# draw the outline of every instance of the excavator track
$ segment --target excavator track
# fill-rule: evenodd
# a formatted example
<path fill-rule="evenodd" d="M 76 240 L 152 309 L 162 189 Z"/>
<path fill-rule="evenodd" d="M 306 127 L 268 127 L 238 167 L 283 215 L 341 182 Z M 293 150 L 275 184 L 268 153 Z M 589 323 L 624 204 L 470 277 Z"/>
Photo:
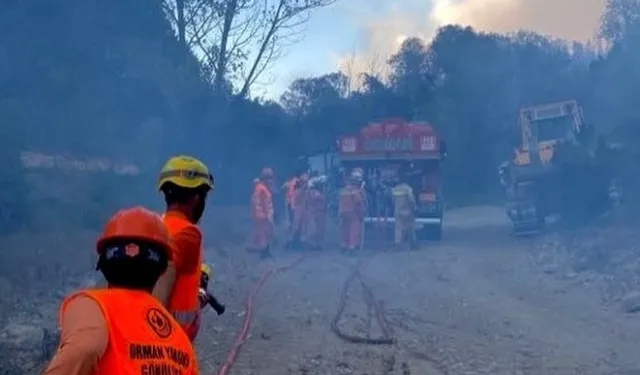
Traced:
<path fill-rule="evenodd" d="M 540 193 L 537 190 L 539 187 L 537 183 L 533 181 L 527 181 L 525 182 L 519 182 L 509 198 L 506 210 L 512 224 L 512 233 L 517 236 L 524 236 L 538 234 L 544 226 L 544 215 L 540 211 L 539 202 L 535 196 Z"/>

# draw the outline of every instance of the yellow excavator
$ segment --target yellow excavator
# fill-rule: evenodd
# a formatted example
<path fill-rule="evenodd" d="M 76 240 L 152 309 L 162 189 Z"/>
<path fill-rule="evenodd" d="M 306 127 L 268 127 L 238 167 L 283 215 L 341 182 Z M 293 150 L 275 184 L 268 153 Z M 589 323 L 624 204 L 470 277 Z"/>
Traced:
<path fill-rule="evenodd" d="M 574 99 L 520 109 L 519 122 L 520 143 L 514 151 L 513 159 L 503 163 L 500 168 L 500 180 L 506 191 L 506 212 L 511 221 L 514 235 L 536 234 L 544 227 L 547 217 L 560 212 L 567 198 L 576 184 L 575 178 L 591 171 L 583 166 L 593 164 L 595 148 L 592 129 L 584 122 L 582 109 Z M 568 177 L 575 179 L 568 184 Z"/>

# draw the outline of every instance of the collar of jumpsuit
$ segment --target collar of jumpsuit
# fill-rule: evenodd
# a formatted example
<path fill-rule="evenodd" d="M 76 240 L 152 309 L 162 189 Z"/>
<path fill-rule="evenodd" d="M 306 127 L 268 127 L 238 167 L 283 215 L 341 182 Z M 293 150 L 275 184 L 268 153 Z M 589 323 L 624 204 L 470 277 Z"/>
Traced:
<path fill-rule="evenodd" d="M 171 218 L 188 222 L 190 223 L 190 221 L 186 214 L 176 209 L 170 209 L 165 212 L 163 216 L 163 220 L 166 219 Z"/>

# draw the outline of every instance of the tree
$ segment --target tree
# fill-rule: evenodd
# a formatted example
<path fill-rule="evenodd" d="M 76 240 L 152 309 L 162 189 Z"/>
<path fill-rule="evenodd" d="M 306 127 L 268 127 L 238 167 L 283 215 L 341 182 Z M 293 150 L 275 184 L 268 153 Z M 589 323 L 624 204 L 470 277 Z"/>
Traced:
<path fill-rule="evenodd" d="M 419 108 L 426 106 L 430 102 L 434 90 L 435 78 L 433 70 L 429 60 L 428 52 L 428 48 L 422 40 L 418 38 L 409 38 L 403 42 L 398 52 L 390 58 L 389 64 L 391 69 L 390 84 L 394 91 L 406 101 L 406 105 L 414 111 Z M 413 112 L 410 116 L 414 116 Z"/>
<path fill-rule="evenodd" d="M 445 171 L 449 197 L 455 200 L 471 194 L 486 194 L 499 187 L 495 171 L 500 162 L 509 157 L 517 140 L 517 115 L 520 107 L 576 97 L 585 86 L 588 63 L 576 63 L 569 50 L 569 44 L 529 32 L 521 32 L 510 35 L 480 33 L 468 27 L 446 26 L 439 30 L 434 40 L 428 44 L 418 38 L 408 38 L 388 62 L 389 79 L 384 81 L 372 75 L 362 74 L 362 86 L 359 90 L 342 92 L 336 89 L 334 75 L 296 80 L 280 101 L 287 112 L 296 117 L 300 127 L 315 140 L 324 139 L 328 142 L 334 137 L 354 130 L 368 122 L 390 117 L 430 121 L 448 142 L 450 155 Z M 581 51 L 580 59 L 585 59 L 587 46 L 570 46 Z M 463 184 L 469 180 L 475 181 L 473 185 Z"/>
<path fill-rule="evenodd" d="M 601 19 L 600 36 L 612 45 L 621 43 L 625 41 L 630 42 L 633 40 L 637 41 L 640 36 L 640 0 L 607 0 L 604 12 Z"/>
<path fill-rule="evenodd" d="M 204 123 L 202 115 L 208 105 L 192 108 L 191 103 L 213 102 L 199 74 L 197 62 L 178 45 L 172 35 L 159 3 L 152 0 L 127 1 L 115 0 L 104 3 L 98 0 L 73 1 L 53 0 L 43 4 L 12 0 L 7 11 L 0 12 L 0 22 L 4 30 L 0 35 L 0 50 L 7 59 L 0 59 L 0 84 L 3 88 L 0 98 L 0 114 L 2 153 L 6 172 L 0 183 L 3 187 L 10 186 L 0 198 L 3 213 L 15 216 L 14 207 L 23 217 L 31 209 L 59 209 L 68 203 L 69 221 L 78 220 L 83 208 L 88 206 L 92 186 L 98 186 L 111 177 L 61 171 L 54 177 L 48 176 L 46 189 L 36 183 L 44 176 L 30 171 L 25 182 L 20 157 L 21 151 L 30 150 L 45 154 L 70 156 L 76 159 L 93 158 L 132 162 L 144 170 L 155 170 L 159 156 L 177 149 L 184 150 L 188 147 L 195 152 L 202 150 L 190 135 L 199 132 Z M 111 193 L 100 202 L 91 202 L 99 206 L 98 212 L 106 214 L 115 208 L 117 193 Z M 118 191 L 116 179 L 112 178 L 113 183 L 102 187 L 102 191 Z M 131 199 L 146 202 L 147 194 L 139 197 L 130 190 Z M 130 180 L 132 185 L 143 182 Z M 94 219 L 102 222 L 103 215 Z"/>
<path fill-rule="evenodd" d="M 282 96 L 280 101 L 287 112 L 297 117 L 308 115 L 315 109 L 327 106 L 346 97 L 348 93 L 348 77 L 341 73 L 334 73 L 312 78 L 303 78 L 295 80 L 287 91 Z"/>
<path fill-rule="evenodd" d="M 195 52 L 200 58 L 205 76 L 213 85 L 217 93 L 224 90 L 228 81 L 235 83 L 237 97 L 246 97 L 255 83 L 291 45 L 301 40 L 301 32 L 313 10 L 333 4 L 335 0 L 164 0 L 166 11 L 176 31 L 178 39 Z"/>

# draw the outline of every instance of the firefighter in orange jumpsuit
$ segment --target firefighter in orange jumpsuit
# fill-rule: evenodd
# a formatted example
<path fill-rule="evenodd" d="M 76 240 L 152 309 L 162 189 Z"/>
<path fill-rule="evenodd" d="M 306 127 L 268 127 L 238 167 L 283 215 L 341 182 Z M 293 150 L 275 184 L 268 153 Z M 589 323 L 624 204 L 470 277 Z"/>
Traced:
<path fill-rule="evenodd" d="M 288 229 L 289 231 L 293 223 L 294 209 L 294 204 L 295 190 L 299 179 L 297 176 L 293 176 L 281 186 L 285 193 L 285 201 L 286 207 L 285 211 L 287 216 L 287 221 Z"/>
<path fill-rule="evenodd" d="M 165 273 L 161 276 L 154 289 L 154 294 L 167 308 L 183 328 L 191 340 L 194 340 L 199 330 L 201 320 L 198 305 L 198 290 L 203 253 L 202 248 L 202 234 L 197 224 L 205 211 L 207 196 L 215 188 L 214 179 L 207 166 L 199 160 L 185 155 L 172 157 L 166 162 L 159 174 L 157 188 L 164 195 L 166 206 L 166 211 L 162 218 L 169 232 L 173 246 L 173 255 Z"/>
<path fill-rule="evenodd" d="M 305 241 L 304 235 L 307 222 L 307 198 L 309 177 L 308 173 L 303 173 L 299 178 L 296 187 L 293 200 L 293 219 L 290 227 L 287 248 L 300 249 Z"/>
<path fill-rule="evenodd" d="M 254 188 L 251 199 L 251 211 L 252 227 L 249 246 L 249 250 L 253 251 L 260 252 L 263 259 L 271 256 L 270 247 L 273 237 L 274 215 L 273 199 L 272 190 L 274 174 L 272 168 L 264 167 L 258 182 L 254 184 Z"/>
<path fill-rule="evenodd" d="M 362 222 L 365 211 L 365 200 L 362 187 L 362 181 L 356 176 L 351 176 L 347 181 L 346 186 L 341 189 L 339 197 L 339 207 L 340 223 L 341 241 L 340 245 L 342 250 L 352 252 L 360 247 L 362 226 Z"/>
<path fill-rule="evenodd" d="M 309 244 L 313 249 L 320 250 L 323 248 L 326 224 L 326 203 L 323 189 L 326 178 L 322 178 L 325 176 L 321 176 L 315 178 L 311 181 L 307 196 L 307 204 L 309 224 L 313 223 L 314 230 L 306 235 Z M 311 225 L 307 225 L 307 229 L 309 229 Z"/>
<path fill-rule="evenodd" d="M 57 352 L 43 374 L 49 375 L 143 374 L 160 373 L 198 374 L 198 362 L 191 342 L 178 323 L 165 308 L 151 293 L 159 277 L 167 268 L 173 254 L 169 232 L 160 217 L 155 213 L 141 207 L 134 207 L 119 211 L 108 221 L 96 247 L 99 258 L 97 266 L 107 281 L 107 288 L 84 289 L 66 296 L 59 313 L 61 336 Z"/>

